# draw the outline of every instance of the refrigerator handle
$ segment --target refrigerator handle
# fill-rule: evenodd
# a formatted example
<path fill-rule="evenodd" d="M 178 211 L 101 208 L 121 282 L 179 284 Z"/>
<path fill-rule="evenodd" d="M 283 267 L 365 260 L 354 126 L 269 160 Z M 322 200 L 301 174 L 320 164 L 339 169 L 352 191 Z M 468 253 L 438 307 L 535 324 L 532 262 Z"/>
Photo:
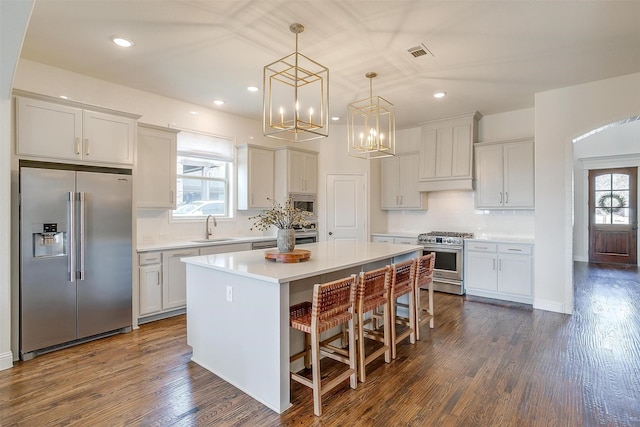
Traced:
<path fill-rule="evenodd" d="M 84 280 L 85 276 L 85 250 L 84 246 L 85 240 L 85 192 L 80 192 L 78 193 L 80 213 L 79 214 L 79 236 L 78 240 L 79 252 L 79 265 L 78 280 Z"/>
<path fill-rule="evenodd" d="M 68 258 L 68 264 L 69 282 L 74 283 L 76 274 L 75 267 L 75 211 L 74 207 L 75 199 L 75 192 L 68 192 L 68 198 L 67 202 L 68 208 Z"/>

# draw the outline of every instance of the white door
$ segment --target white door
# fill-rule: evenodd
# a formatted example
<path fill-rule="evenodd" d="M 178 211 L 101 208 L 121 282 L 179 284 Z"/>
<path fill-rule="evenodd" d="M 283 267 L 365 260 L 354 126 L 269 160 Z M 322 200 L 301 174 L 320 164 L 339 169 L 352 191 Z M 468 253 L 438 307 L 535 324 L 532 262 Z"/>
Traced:
<path fill-rule="evenodd" d="M 366 242 L 366 218 L 368 217 L 365 178 L 363 174 L 329 174 L 326 181 L 327 197 L 326 209 L 327 227 L 325 240 L 350 240 Z"/>

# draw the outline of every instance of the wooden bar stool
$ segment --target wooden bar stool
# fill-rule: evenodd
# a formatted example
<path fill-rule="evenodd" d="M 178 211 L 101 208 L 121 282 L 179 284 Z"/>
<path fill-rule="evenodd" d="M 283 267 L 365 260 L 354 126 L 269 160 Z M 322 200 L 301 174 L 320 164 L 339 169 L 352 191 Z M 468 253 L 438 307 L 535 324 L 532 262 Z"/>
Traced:
<path fill-rule="evenodd" d="M 391 264 L 391 271 L 390 300 L 390 314 L 391 342 L 392 346 L 391 351 L 392 358 L 396 359 L 396 344 L 409 336 L 410 344 L 414 344 L 416 340 L 416 299 L 415 274 L 417 262 L 415 258 L 401 263 Z M 409 311 L 407 317 L 397 315 L 397 307 L 405 308 Z M 408 295 L 408 304 L 400 303 L 396 300 L 403 295 Z M 405 329 L 398 335 L 396 331 L 397 325 L 405 326 Z"/>
<path fill-rule="evenodd" d="M 291 372 L 291 379 L 313 389 L 314 414 L 318 416 L 322 414 L 321 396 L 349 378 L 350 382 L 350 387 L 355 389 L 357 385 L 357 377 L 355 335 L 354 321 L 355 295 L 357 278 L 355 274 L 350 277 L 322 284 L 315 284 L 313 294 L 313 302 L 304 302 L 290 307 L 290 326 L 305 333 L 305 350 L 290 357 L 291 362 L 300 358 L 305 357 L 305 367 L 309 367 L 309 353 L 312 372 L 312 380 L 296 373 Z M 320 372 L 320 356 L 323 355 L 348 365 L 348 369 L 323 383 Z M 342 332 L 321 342 L 320 334 L 344 323 L 348 326 L 348 347 L 344 349 L 330 344 L 342 336 Z"/>
<path fill-rule="evenodd" d="M 434 321 L 433 284 L 433 274 L 435 263 L 435 253 L 431 253 L 418 258 L 415 277 L 415 291 L 416 323 L 416 339 L 420 340 L 420 326 L 428 321 L 429 321 L 430 328 L 434 328 Z M 428 285 L 428 295 L 429 301 L 427 310 L 422 308 L 420 298 L 421 288 Z"/>
<path fill-rule="evenodd" d="M 361 272 L 357 287 L 357 297 L 356 306 L 358 338 L 358 371 L 360 382 L 366 382 L 366 365 L 384 354 L 386 363 L 391 362 L 391 335 L 389 317 L 389 302 L 390 266 L 381 268 L 366 272 Z M 368 324 L 373 324 L 372 319 L 378 307 L 382 307 L 383 332 L 372 328 L 364 328 Z M 367 356 L 365 352 L 365 337 L 384 343 L 383 345 Z M 365 313 L 370 313 L 371 318 L 365 319 Z"/>

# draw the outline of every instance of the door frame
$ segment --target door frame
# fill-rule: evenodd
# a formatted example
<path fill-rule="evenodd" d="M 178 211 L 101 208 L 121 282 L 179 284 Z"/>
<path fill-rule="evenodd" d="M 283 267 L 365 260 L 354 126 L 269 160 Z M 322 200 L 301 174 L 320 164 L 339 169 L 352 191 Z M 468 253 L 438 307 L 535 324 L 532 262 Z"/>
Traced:
<path fill-rule="evenodd" d="M 582 225 L 579 229 L 575 229 L 573 233 L 580 233 L 582 241 L 585 242 L 583 253 L 575 254 L 574 261 L 588 262 L 589 238 L 589 209 L 588 205 L 589 189 L 589 170 L 596 169 L 610 169 L 630 167 L 638 167 L 639 174 L 638 179 L 640 180 L 640 154 L 624 155 L 619 155 L 583 158 L 578 159 L 582 164 L 582 193 L 584 197 L 579 206 L 574 206 L 574 215 L 581 217 Z M 640 221 L 640 182 L 637 189 L 637 198 L 639 206 L 637 212 Z M 640 233 L 637 233 L 638 236 L 636 244 L 640 253 Z M 640 266 L 640 255 L 638 258 L 638 266 Z"/>
<path fill-rule="evenodd" d="M 588 170 L 588 184 L 589 188 L 587 196 L 588 200 L 588 256 L 589 262 L 600 263 L 612 263 L 628 265 L 638 265 L 638 235 L 637 231 L 638 219 L 638 167 L 625 167 L 618 168 L 592 169 Z M 629 183 L 629 200 L 627 206 L 629 210 L 629 223 L 625 225 L 603 224 L 595 224 L 595 211 L 597 202 L 595 198 L 595 179 L 597 176 L 617 174 L 615 173 L 626 174 L 633 179 Z M 620 228 L 619 232 L 623 232 L 630 237 L 630 245 L 627 258 L 622 253 L 613 255 L 596 254 L 597 246 L 597 230 L 609 233 L 618 233 L 618 227 Z M 624 260 L 628 262 L 621 262 Z"/>

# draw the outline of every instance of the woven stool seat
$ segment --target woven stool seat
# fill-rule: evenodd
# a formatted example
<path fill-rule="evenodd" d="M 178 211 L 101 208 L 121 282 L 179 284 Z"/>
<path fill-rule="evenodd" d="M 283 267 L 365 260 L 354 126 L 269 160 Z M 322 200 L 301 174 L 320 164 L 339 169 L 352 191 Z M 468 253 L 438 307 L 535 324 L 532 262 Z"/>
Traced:
<path fill-rule="evenodd" d="M 312 367 L 312 380 L 293 371 L 290 378 L 313 389 L 314 414 L 318 416 L 322 415 L 322 395 L 339 385 L 345 380 L 349 379 L 350 387 L 355 389 L 357 385 L 357 372 L 355 347 L 354 311 L 355 307 L 356 275 L 350 277 L 314 286 L 313 302 L 304 302 L 290 307 L 290 327 L 305 333 L 305 340 L 304 349 L 300 352 L 291 356 L 290 361 L 305 357 L 305 367 Z M 330 379 L 322 379 L 320 372 L 320 361 L 321 355 L 348 365 L 347 369 Z M 332 337 L 321 340 L 320 334 L 346 323 L 348 330 L 348 348 L 337 347 L 330 343 L 343 337 L 341 331 Z"/>
<path fill-rule="evenodd" d="M 312 311 L 312 302 L 304 302 L 290 307 L 290 326 L 295 329 L 307 333 L 311 333 Z M 348 312 L 340 312 L 329 317 L 318 319 L 318 332 L 324 332 L 332 328 L 347 322 L 353 318 L 353 314 Z"/>

